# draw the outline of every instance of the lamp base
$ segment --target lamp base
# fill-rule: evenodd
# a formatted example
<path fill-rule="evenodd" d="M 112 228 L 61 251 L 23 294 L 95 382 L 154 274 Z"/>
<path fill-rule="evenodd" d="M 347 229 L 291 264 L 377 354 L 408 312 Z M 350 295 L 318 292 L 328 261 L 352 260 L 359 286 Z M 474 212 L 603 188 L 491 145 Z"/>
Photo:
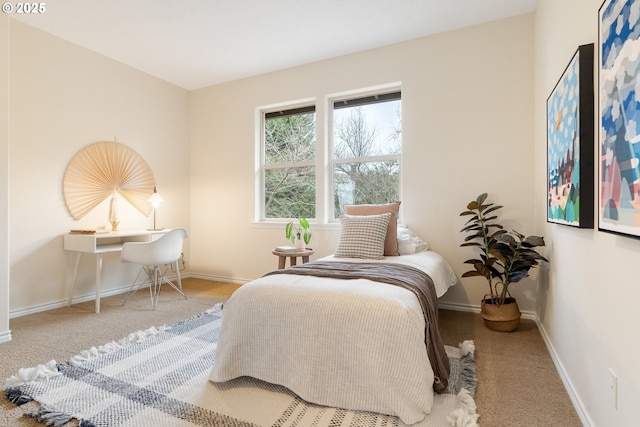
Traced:
<path fill-rule="evenodd" d="M 147 231 L 159 231 L 164 230 L 164 228 L 148 228 Z"/>

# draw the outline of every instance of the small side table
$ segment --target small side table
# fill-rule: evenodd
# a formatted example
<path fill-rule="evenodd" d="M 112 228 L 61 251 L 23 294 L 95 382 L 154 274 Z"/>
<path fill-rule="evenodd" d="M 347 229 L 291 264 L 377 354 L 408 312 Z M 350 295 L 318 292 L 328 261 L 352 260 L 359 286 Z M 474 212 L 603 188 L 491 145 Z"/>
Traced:
<path fill-rule="evenodd" d="M 309 256 L 316 252 L 311 248 L 307 248 L 303 250 L 293 251 L 279 251 L 275 249 L 271 252 L 279 257 L 278 262 L 278 269 L 285 269 L 286 259 L 289 258 L 291 267 L 297 265 L 297 257 L 302 257 L 302 264 L 309 262 Z"/>

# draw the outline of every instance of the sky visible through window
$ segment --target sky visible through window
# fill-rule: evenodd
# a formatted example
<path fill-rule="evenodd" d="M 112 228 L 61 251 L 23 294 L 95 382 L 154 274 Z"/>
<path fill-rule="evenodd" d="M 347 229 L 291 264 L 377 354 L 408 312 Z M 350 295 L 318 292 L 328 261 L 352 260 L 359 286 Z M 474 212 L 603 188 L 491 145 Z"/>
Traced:
<path fill-rule="evenodd" d="M 375 130 L 375 137 L 370 155 L 379 155 L 396 154 L 400 152 L 400 139 L 394 140 L 393 135 L 401 129 L 401 100 L 365 105 L 353 108 L 360 108 L 366 121 L 368 131 Z M 352 112 L 352 108 L 342 108 L 334 110 L 334 124 L 340 124 L 347 120 Z"/>

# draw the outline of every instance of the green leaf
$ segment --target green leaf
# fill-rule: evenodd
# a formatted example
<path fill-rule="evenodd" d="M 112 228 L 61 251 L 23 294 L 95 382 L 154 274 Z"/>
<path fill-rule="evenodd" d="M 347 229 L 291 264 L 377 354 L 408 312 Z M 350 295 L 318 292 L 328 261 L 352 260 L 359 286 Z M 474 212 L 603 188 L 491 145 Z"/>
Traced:
<path fill-rule="evenodd" d="M 480 226 L 476 224 L 470 224 L 464 227 L 459 231 L 464 232 L 475 230 L 481 230 L 481 226 Z"/>
<path fill-rule="evenodd" d="M 502 208 L 504 206 L 499 205 L 495 205 L 485 211 L 485 215 L 494 211 Z"/>
<path fill-rule="evenodd" d="M 463 273 L 461 277 L 463 278 L 468 277 L 478 277 L 476 276 L 485 277 L 477 271 L 468 271 L 464 273 Z"/>
<path fill-rule="evenodd" d="M 486 277 L 489 276 L 490 272 L 489 268 L 483 263 L 479 262 L 477 262 L 474 264 L 474 268 L 484 276 Z"/>
<path fill-rule="evenodd" d="M 491 234 L 490 238 L 492 239 L 496 239 L 496 237 L 502 234 L 504 234 L 508 232 L 501 227 L 503 226 L 500 226 L 498 230 L 497 230 L 492 234 Z"/>
<path fill-rule="evenodd" d="M 482 204 L 478 207 L 478 211 L 484 213 L 484 211 L 494 205 L 490 203 L 488 204 Z"/>
<path fill-rule="evenodd" d="M 545 243 L 543 237 L 535 236 L 529 236 L 525 238 L 523 243 L 525 243 L 530 246 L 533 247 L 541 246 L 545 246 Z"/>
<path fill-rule="evenodd" d="M 468 247 L 472 246 L 477 247 L 482 247 L 482 245 L 478 242 L 466 242 L 461 244 L 460 243 L 460 247 Z"/>
<path fill-rule="evenodd" d="M 477 197 L 476 202 L 478 205 L 482 205 L 486 199 L 487 199 L 488 195 L 487 193 L 482 193 Z"/>
<path fill-rule="evenodd" d="M 474 240 L 472 239 L 478 238 L 482 238 L 484 237 L 482 233 L 475 233 L 475 234 L 465 237 L 465 241 Z"/>
<path fill-rule="evenodd" d="M 528 275 L 527 271 L 521 270 L 519 271 L 515 271 L 510 274 L 509 275 L 509 281 L 512 282 L 517 282 L 528 276 Z"/>

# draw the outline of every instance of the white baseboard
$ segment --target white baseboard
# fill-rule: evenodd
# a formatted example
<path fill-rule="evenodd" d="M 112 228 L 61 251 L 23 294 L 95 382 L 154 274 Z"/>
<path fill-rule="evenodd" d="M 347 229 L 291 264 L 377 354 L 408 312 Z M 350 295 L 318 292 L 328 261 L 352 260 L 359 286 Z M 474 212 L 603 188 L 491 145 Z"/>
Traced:
<path fill-rule="evenodd" d="M 559 358 L 557 353 L 540 319 L 536 316 L 535 320 L 541 335 L 549 352 L 557 371 L 564 386 L 582 423 L 586 427 L 595 427 L 594 423 L 589 416 L 572 383 L 568 376 L 563 364 Z"/>
<path fill-rule="evenodd" d="M 9 316 L 10 319 L 51 310 L 64 307 L 68 305 L 67 299 L 58 301 L 29 307 L 22 309 L 10 311 Z M 248 283 L 249 279 L 235 279 L 226 277 L 187 273 L 181 274 L 181 279 L 196 278 L 227 283 L 240 284 Z M 101 298 L 108 297 L 124 293 L 129 291 L 131 285 L 127 285 L 101 292 Z M 93 292 L 79 296 L 72 297 L 72 304 L 93 301 L 95 300 L 95 293 Z M 0 335 L 0 340 L 2 339 L 2 335 Z M 141 289 L 147 287 L 143 286 Z"/>
<path fill-rule="evenodd" d="M 451 303 L 438 301 L 438 307 L 442 309 L 456 311 L 480 313 L 480 306 L 478 306 L 467 304 Z"/>
<path fill-rule="evenodd" d="M 68 306 L 68 299 L 58 301 L 34 306 L 22 309 L 10 311 L 9 316 L 10 319 L 60 308 Z M 127 285 L 100 292 L 100 297 L 104 298 L 128 292 L 131 288 L 131 284 L 127 284 Z M 84 302 L 95 301 L 96 298 L 95 291 L 87 294 L 73 297 L 71 305 Z M 181 279 L 185 279 L 193 276 L 189 274 L 181 274 Z M 148 283 L 142 283 L 142 286 L 138 289 L 143 289 L 148 287 Z M 171 279 L 172 276 L 167 276 Z"/>
<path fill-rule="evenodd" d="M 60 308 L 68 306 L 68 299 L 58 301 L 34 306 L 23 309 L 10 311 L 9 318 L 14 318 Z M 129 291 L 130 285 L 101 292 L 99 297 L 103 298 L 124 293 Z M 78 296 L 72 298 L 72 305 L 83 302 L 93 301 L 97 298 L 93 292 L 89 294 Z M 147 287 L 148 285 L 143 287 Z"/>
<path fill-rule="evenodd" d="M 250 279 L 242 279 L 232 278 L 220 276 L 216 276 L 203 274 L 193 273 L 189 277 L 198 279 L 207 280 L 226 283 L 237 284 L 244 284 L 252 280 Z"/>
<path fill-rule="evenodd" d="M 8 342 L 12 340 L 11 332 L 9 329 L 8 331 L 1 333 L 0 334 L 0 344 Z"/>
<path fill-rule="evenodd" d="M 441 302 L 439 300 L 438 307 L 447 310 L 467 312 L 480 313 L 481 309 L 480 305 L 466 304 L 453 303 Z M 532 320 L 537 322 L 537 314 L 532 311 L 521 311 L 522 318 Z"/>

